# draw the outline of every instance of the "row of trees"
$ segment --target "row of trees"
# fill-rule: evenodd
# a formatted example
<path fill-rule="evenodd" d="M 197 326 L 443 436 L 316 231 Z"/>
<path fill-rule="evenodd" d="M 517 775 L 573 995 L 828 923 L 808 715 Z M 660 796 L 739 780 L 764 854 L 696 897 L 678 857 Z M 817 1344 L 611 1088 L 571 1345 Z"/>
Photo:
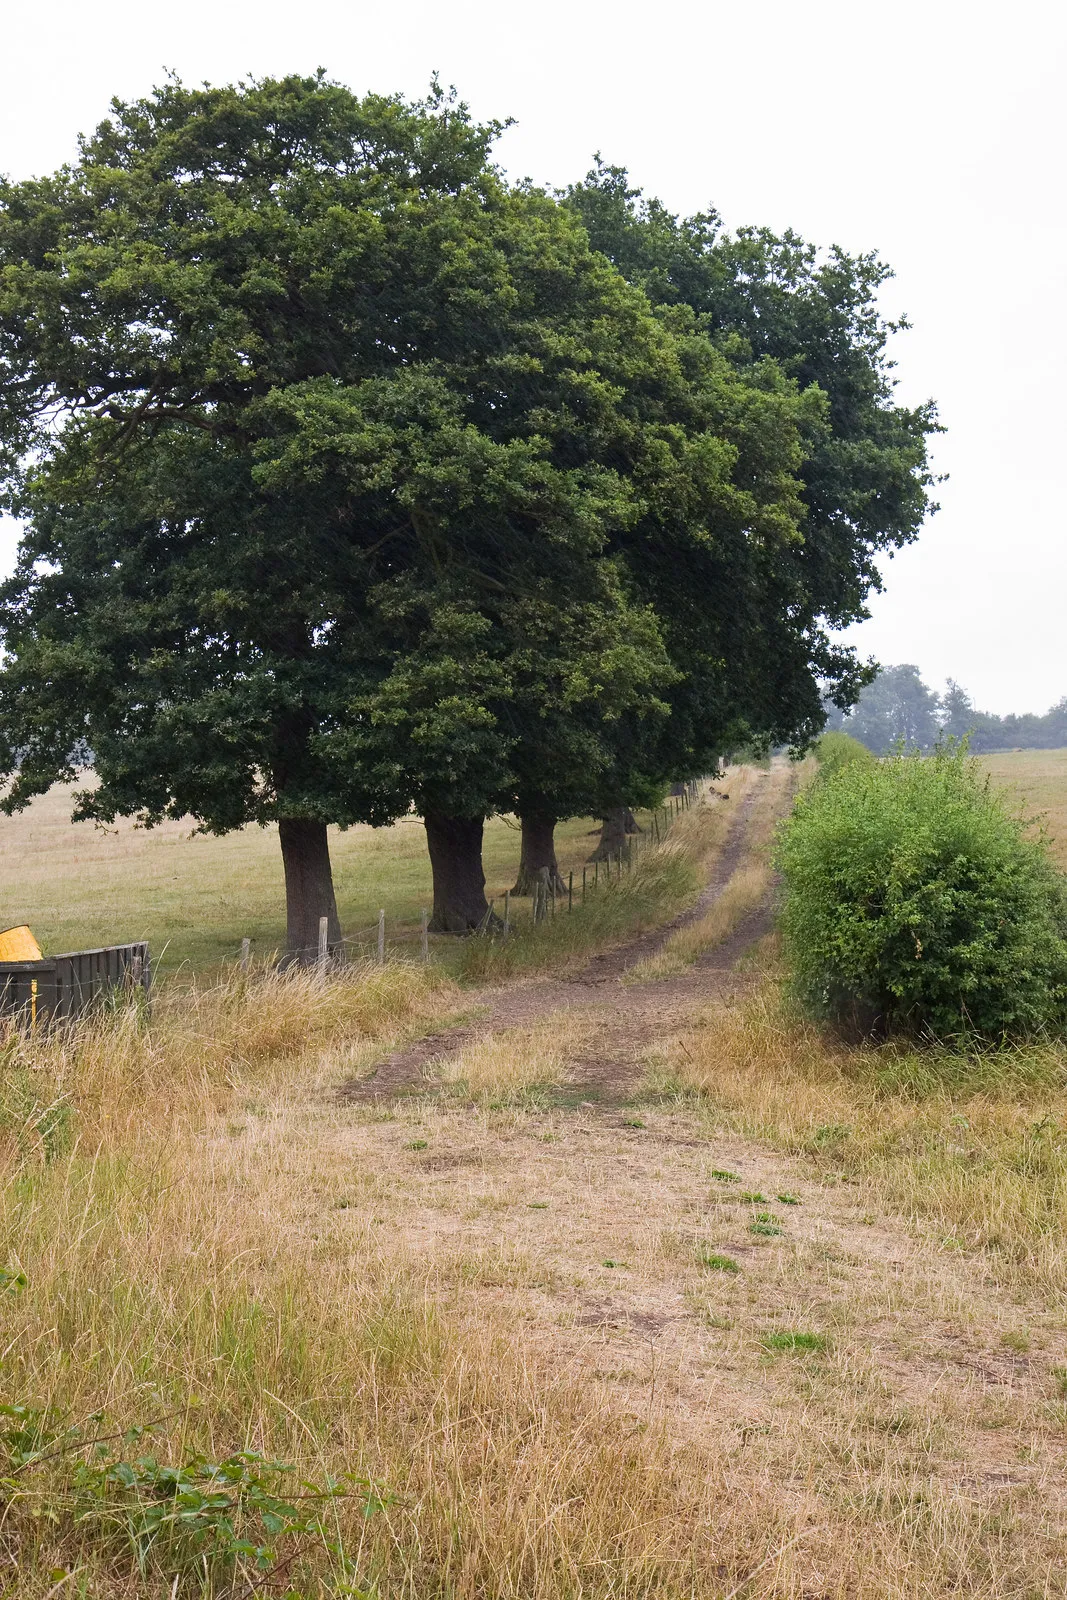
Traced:
<path fill-rule="evenodd" d="M 818 255 L 793 234 L 724 233 L 715 214 L 677 219 L 603 164 L 564 194 L 506 182 L 491 157 L 500 124 L 480 124 L 436 86 L 424 102 L 352 94 L 321 76 L 192 90 L 172 81 L 141 102 L 119 104 L 58 174 L 0 188 L 0 462 L 7 505 L 25 526 L 17 572 L 0 597 L 0 762 L 7 810 L 93 767 L 75 802 L 77 817 L 192 817 L 212 832 L 277 821 L 285 871 L 289 949 L 311 948 L 322 914 L 338 938 L 326 825 L 385 824 L 414 807 L 424 819 L 434 876 L 434 928 L 464 932 L 485 919 L 482 820 L 499 809 L 522 817 L 524 868 L 554 867 L 553 825 L 571 814 L 609 816 L 709 767 L 717 752 L 751 739 L 804 740 L 823 725 L 822 693 L 847 707 L 869 674 L 830 634 L 863 614 L 879 552 L 913 539 L 928 508 L 931 409 L 896 406 L 876 297 L 888 271 L 874 256 Z"/>
<path fill-rule="evenodd" d="M 846 712 L 828 704 L 827 726 L 846 731 L 878 755 L 883 755 L 901 745 L 929 751 L 946 735 L 958 740 L 968 738 L 972 751 L 979 752 L 1019 747 L 1056 748 L 1067 746 L 1067 696 L 1041 716 L 1033 714 L 999 716 L 978 711 L 966 691 L 951 678 L 940 695 L 925 685 L 916 666 L 907 664 L 883 668 L 862 690 L 855 708 Z"/>

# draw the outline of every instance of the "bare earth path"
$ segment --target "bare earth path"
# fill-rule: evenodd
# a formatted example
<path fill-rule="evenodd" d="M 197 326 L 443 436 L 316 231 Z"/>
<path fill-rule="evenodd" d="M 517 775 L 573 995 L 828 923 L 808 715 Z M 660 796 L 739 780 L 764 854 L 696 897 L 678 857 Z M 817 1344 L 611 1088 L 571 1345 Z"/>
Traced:
<path fill-rule="evenodd" d="M 728 1099 L 680 1097 L 656 1088 L 656 1046 L 715 1029 L 716 1008 L 763 980 L 738 962 L 773 925 L 771 896 L 681 975 L 647 981 L 632 972 L 681 928 L 706 915 L 747 860 L 768 802 L 778 805 L 774 774 L 753 780 L 699 900 L 685 915 L 560 977 L 484 989 L 475 999 L 485 1010 L 474 1023 L 418 1041 L 384 1059 L 371 1079 L 344 1084 L 336 1100 L 305 1103 L 319 1172 L 302 1202 L 337 1230 L 369 1231 L 385 1258 L 410 1263 L 447 1319 L 499 1325 L 554 1372 L 595 1389 L 609 1412 L 630 1418 L 635 1432 L 663 1428 L 679 1454 L 707 1449 L 707 1471 L 718 1486 L 716 1538 L 723 1547 L 771 1543 L 783 1560 L 752 1572 L 751 1600 L 1061 1600 L 1067 1592 L 1067 1353 L 1064 1304 L 991 1251 L 970 1247 L 935 1210 L 896 1212 L 874 1175 L 850 1174 L 730 1125 Z M 551 1033 L 558 1023 L 567 1062 L 554 1094 L 479 1099 L 435 1069 L 483 1036 L 512 1028 Z M 959 1138 L 951 1106 L 945 1107 L 946 1139 Z"/>
<path fill-rule="evenodd" d="M 743 919 L 727 939 L 706 952 L 681 976 L 622 984 L 623 975 L 661 950 L 673 933 L 703 917 L 719 898 L 746 856 L 751 816 L 767 784 L 769 775 L 761 772 L 745 796 L 707 884 L 694 905 L 664 925 L 595 958 L 572 975 L 489 987 L 476 994 L 473 1003 L 484 1011 L 472 1024 L 426 1036 L 391 1054 L 379 1064 L 371 1077 L 344 1085 L 340 1096 L 347 1101 L 383 1101 L 426 1088 L 427 1070 L 458 1053 L 478 1038 L 502 1030 L 543 1024 L 551 1014 L 598 1013 L 595 1049 L 578 1052 L 572 1063 L 569 1085 L 582 1087 L 592 1099 L 623 1097 L 634 1075 L 634 1058 L 641 1045 L 679 1023 L 681 1014 L 739 988 L 746 980 L 737 969 L 738 960 L 773 927 L 773 911 L 770 896 Z"/>

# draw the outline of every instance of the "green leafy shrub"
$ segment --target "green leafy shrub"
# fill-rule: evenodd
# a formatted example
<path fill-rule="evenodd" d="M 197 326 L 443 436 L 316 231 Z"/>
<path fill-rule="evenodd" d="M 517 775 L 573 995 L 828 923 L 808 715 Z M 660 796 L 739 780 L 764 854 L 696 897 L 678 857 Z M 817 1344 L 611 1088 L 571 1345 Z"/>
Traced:
<path fill-rule="evenodd" d="M 822 734 L 814 747 L 814 753 L 819 764 L 820 776 L 831 776 L 845 766 L 855 763 L 870 766 L 876 761 L 870 750 L 855 737 L 842 731 L 832 730 Z"/>
<path fill-rule="evenodd" d="M 802 793 L 779 837 L 777 859 L 785 881 L 783 929 L 795 990 L 808 1010 L 870 1031 L 903 1032 L 946 1039 L 1019 1037 L 1062 1027 L 1067 1017 L 1067 893 L 1041 839 L 1030 836 L 959 746 L 923 758 L 899 754 L 878 762 L 849 761 Z"/>

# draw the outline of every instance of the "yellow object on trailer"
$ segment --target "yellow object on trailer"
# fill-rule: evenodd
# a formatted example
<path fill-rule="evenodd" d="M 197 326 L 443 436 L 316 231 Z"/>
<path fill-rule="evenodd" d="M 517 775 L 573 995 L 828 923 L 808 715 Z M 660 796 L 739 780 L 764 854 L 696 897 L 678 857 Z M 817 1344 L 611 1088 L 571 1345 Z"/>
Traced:
<path fill-rule="evenodd" d="M 43 955 L 30 928 L 26 925 L 19 925 L 0 932 L 0 962 L 32 962 L 43 961 Z M 37 1020 L 38 982 L 33 978 L 30 987 L 30 1026 L 35 1028 Z"/>
<path fill-rule="evenodd" d="M 12 962 L 39 961 L 44 959 L 42 953 L 30 928 L 26 925 L 19 925 L 0 932 L 0 962 Z"/>

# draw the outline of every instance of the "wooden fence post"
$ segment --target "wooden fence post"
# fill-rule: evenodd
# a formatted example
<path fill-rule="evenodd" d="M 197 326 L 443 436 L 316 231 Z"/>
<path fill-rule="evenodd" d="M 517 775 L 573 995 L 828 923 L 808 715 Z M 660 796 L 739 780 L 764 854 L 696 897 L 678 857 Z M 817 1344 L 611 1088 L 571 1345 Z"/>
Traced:
<path fill-rule="evenodd" d="M 319 922 L 317 968 L 319 977 L 324 980 L 326 975 L 328 958 L 328 930 L 329 924 L 328 917 L 320 917 Z"/>
<path fill-rule="evenodd" d="M 573 910 L 573 870 L 568 875 L 568 914 Z"/>
<path fill-rule="evenodd" d="M 380 909 L 378 916 L 378 933 L 377 946 L 378 960 L 380 964 L 384 964 L 385 960 L 385 913 L 384 909 Z"/>
<path fill-rule="evenodd" d="M 424 964 L 429 964 L 429 952 L 428 929 L 429 916 L 428 909 L 424 907 L 421 912 L 421 926 L 420 939 L 421 957 Z"/>
<path fill-rule="evenodd" d="M 505 889 L 504 898 L 504 914 L 503 931 L 506 937 L 510 932 L 510 891 Z"/>

